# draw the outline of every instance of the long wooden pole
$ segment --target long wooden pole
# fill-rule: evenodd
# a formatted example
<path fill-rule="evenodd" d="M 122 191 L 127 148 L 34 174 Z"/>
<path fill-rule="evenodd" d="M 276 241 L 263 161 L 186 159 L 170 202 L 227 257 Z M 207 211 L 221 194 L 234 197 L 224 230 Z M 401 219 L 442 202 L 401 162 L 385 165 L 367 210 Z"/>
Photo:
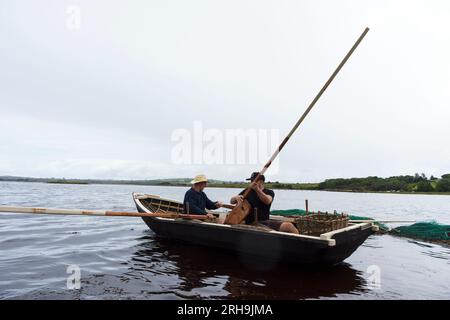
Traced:
<path fill-rule="evenodd" d="M 253 183 L 257 181 L 267 170 L 278 155 L 281 151 L 290 138 L 300 125 L 314 106 L 319 99 L 328 87 L 344 65 L 369 31 L 367 27 L 357 40 L 353 46 L 324 85 L 312 101 L 308 107 L 285 138 L 281 143 L 272 156 L 264 166 L 255 179 Z M 250 187 L 244 192 L 243 197 L 246 198 L 249 194 L 251 190 Z"/>
<path fill-rule="evenodd" d="M 104 210 L 92 210 L 72 209 L 50 208 L 23 207 L 7 206 L 0 206 L 0 212 L 19 213 L 42 214 L 67 215 L 76 215 L 99 216 L 111 216 L 134 217 L 154 217 L 173 218 L 196 219 L 205 220 L 210 219 L 204 215 L 179 214 L 175 212 L 159 213 L 150 213 L 128 212 L 120 212 Z"/>

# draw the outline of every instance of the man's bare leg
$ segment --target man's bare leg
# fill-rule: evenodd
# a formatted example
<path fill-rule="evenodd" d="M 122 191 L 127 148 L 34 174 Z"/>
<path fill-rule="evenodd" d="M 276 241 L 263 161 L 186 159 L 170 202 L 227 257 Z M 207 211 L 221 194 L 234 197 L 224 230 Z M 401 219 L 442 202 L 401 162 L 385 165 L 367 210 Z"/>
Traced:
<path fill-rule="evenodd" d="M 283 222 L 280 227 L 279 230 L 281 232 L 291 233 L 295 234 L 299 234 L 299 232 L 295 226 L 291 223 L 287 222 Z"/>

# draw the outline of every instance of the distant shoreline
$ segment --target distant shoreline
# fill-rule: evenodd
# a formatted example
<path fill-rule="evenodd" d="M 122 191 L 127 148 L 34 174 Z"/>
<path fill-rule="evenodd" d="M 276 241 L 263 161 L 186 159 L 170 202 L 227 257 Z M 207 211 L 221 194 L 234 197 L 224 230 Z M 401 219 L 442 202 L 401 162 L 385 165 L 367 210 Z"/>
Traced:
<path fill-rule="evenodd" d="M 77 179 L 43 178 L 17 177 L 13 176 L 0 176 L 0 182 L 36 182 L 54 184 L 87 185 L 89 184 L 106 185 L 124 185 L 147 186 L 176 187 L 190 187 L 190 179 L 186 178 L 174 179 L 140 180 L 112 180 L 90 179 Z M 270 189 L 281 190 L 319 191 L 334 192 L 361 193 L 399 194 L 422 195 L 450 195 L 450 191 L 439 192 L 435 191 L 414 191 L 392 190 L 387 191 L 371 190 L 357 190 L 341 188 L 341 189 L 324 188 L 321 183 L 290 183 L 270 182 L 266 182 L 266 187 Z M 214 188 L 234 188 L 243 189 L 247 187 L 249 183 L 241 182 L 228 182 L 216 180 L 210 180 L 207 187 Z M 330 181 L 334 180 L 326 180 L 325 182 Z"/>
<path fill-rule="evenodd" d="M 316 191 L 337 192 L 358 193 L 369 193 L 390 194 L 397 194 L 416 195 L 450 195 L 450 192 L 417 192 L 413 191 L 409 192 L 405 191 L 362 191 L 342 190 L 336 190 L 329 189 L 325 190 L 316 190 Z"/>
<path fill-rule="evenodd" d="M 47 181 L 49 182 L 45 182 L 43 183 L 56 184 L 76 184 L 85 185 L 90 184 L 86 182 L 74 181 Z"/>

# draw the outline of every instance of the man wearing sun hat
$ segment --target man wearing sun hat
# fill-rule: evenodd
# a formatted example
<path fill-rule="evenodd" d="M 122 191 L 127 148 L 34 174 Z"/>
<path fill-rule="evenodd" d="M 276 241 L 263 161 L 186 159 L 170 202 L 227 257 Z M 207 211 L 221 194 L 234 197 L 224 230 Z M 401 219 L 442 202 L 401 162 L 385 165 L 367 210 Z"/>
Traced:
<path fill-rule="evenodd" d="M 184 212 L 188 214 L 204 214 L 212 218 L 214 217 L 211 214 L 207 213 L 206 209 L 213 210 L 222 207 L 223 203 L 219 201 L 213 202 L 209 199 L 203 191 L 207 185 L 208 180 L 205 175 L 201 174 L 195 177 L 191 182 L 192 186 L 185 194 L 184 201 Z"/>

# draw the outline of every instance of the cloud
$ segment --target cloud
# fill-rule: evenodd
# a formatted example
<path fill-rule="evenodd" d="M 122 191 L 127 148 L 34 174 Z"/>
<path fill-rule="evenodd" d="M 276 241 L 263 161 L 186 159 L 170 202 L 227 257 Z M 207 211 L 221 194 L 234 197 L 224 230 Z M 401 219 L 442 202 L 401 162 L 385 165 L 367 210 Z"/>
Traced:
<path fill-rule="evenodd" d="M 121 178 L 187 177 L 202 171 L 217 179 L 240 180 L 252 171 L 259 170 L 259 166 L 173 165 L 170 156 L 173 145 L 171 134 L 178 129 L 192 130 L 194 121 L 201 120 L 205 127 L 222 131 L 241 128 L 278 129 L 282 136 L 287 133 L 366 25 L 371 27 L 369 34 L 282 152 L 279 172 L 272 178 L 282 181 L 319 181 L 328 177 L 409 174 L 422 171 L 438 175 L 448 172 L 449 149 L 448 145 L 450 109 L 447 102 L 450 98 L 449 29 L 450 6 L 447 1 L 436 1 L 431 4 L 420 1 L 286 1 L 282 3 L 262 1 L 242 1 L 238 3 L 201 1 L 151 2 L 124 5 L 109 1 L 78 1 L 81 17 L 80 30 L 66 27 L 68 1 L 26 2 L 7 0 L 2 2 L 0 35 L 3 45 L 0 55 L 0 172 L 16 175 Z"/>

